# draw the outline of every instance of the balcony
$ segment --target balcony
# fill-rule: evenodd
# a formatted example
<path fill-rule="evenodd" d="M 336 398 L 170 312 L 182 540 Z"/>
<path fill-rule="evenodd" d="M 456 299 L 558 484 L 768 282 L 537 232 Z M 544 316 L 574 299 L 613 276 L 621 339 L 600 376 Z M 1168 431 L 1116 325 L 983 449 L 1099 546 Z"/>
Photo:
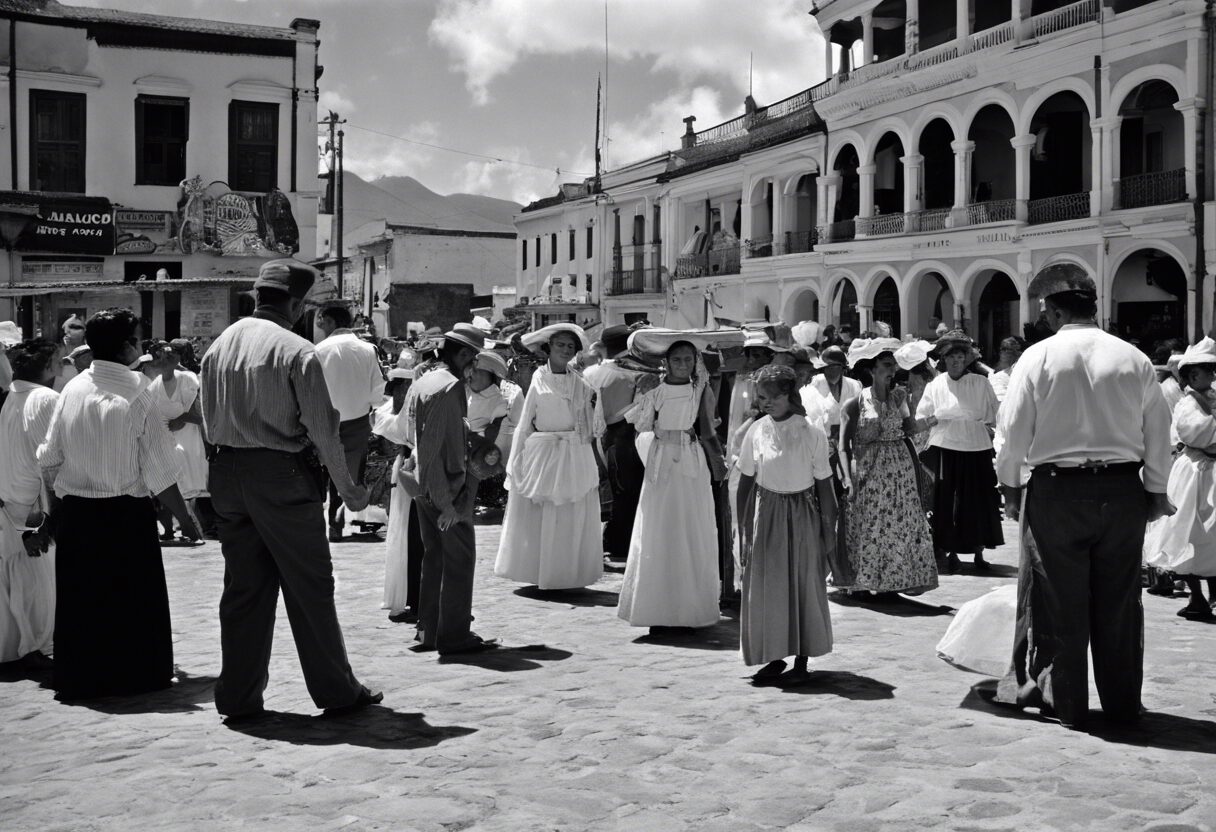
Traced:
<path fill-rule="evenodd" d="M 755 238 L 747 242 L 745 246 L 746 255 L 748 259 L 754 259 L 810 252 L 819 240 L 818 229 L 804 229 L 796 231 L 789 231 L 778 234 L 776 238 L 768 235 Z"/>
<path fill-rule="evenodd" d="M 785 254 L 791 254 L 804 253 L 813 251 L 815 246 L 819 241 L 819 234 L 818 229 L 811 229 L 785 232 Z"/>
<path fill-rule="evenodd" d="M 1137 208 L 1183 202 L 1188 199 L 1185 178 L 1185 169 L 1179 169 L 1123 177 L 1115 183 L 1115 209 Z"/>
<path fill-rule="evenodd" d="M 718 275 L 740 274 L 741 246 L 737 244 L 715 249 L 711 249 L 703 253 L 680 255 L 677 259 L 675 278 L 691 278 Z"/>
<path fill-rule="evenodd" d="M 1013 199 L 1004 199 L 972 204 L 965 207 L 965 224 L 970 226 L 998 222 L 1011 222 L 1016 220 L 1016 207 L 1017 201 Z"/>
<path fill-rule="evenodd" d="M 666 292 L 666 272 L 663 268 L 643 267 L 628 267 L 611 271 L 606 275 L 603 284 L 606 296 L 623 296 L 645 294 L 656 294 Z"/>
<path fill-rule="evenodd" d="M 906 216 L 903 212 L 894 214 L 886 214 L 865 218 L 858 218 L 856 230 L 858 235 L 870 237 L 899 235 L 905 233 L 906 225 Z"/>
<path fill-rule="evenodd" d="M 818 229 L 819 240 L 826 243 L 845 242 L 853 240 L 856 235 L 856 222 L 852 219 L 834 222 Z"/>
<path fill-rule="evenodd" d="M 1039 38 L 1094 21 L 1101 17 L 1101 0 L 1081 0 L 1078 2 L 1031 17 L 1031 30 L 1034 38 Z"/>
<path fill-rule="evenodd" d="M 1028 224 L 1041 224 L 1088 218 L 1091 214 L 1091 198 L 1089 192 L 1085 192 L 1032 200 L 1028 201 Z"/>
<path fill-rule="evenodd" d="M 934 209 L 927 209 L 912 213 L 909 218 L 908 231 L 930 232 L 943 231 L 950 227 L 953 208 L 936 208 Z"/>

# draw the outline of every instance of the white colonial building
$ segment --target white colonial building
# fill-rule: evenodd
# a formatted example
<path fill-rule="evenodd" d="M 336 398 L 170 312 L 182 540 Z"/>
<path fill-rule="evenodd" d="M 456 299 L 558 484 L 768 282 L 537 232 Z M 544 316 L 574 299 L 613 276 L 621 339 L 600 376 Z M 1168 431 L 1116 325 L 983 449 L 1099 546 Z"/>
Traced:
<path fill-rule="evenodd" d="M 0 261 L 0 319 L 16 319 L 27 333 L 55 334 L 64 317 L 125 305 L 142 315 L 147 335 L 210 339 L 247 308 L 245 292 L 265 259 L 315 251 L 318 187 L 316 137 L 317 21 L 296 20 L 285 29 L 69 6 L 50 0 L 3 0 L 0 4 L 0 208 L 0 237 L 9 254 Z"/>
<path fill-rule="evenodd" d="M 758 109 L 751 101 L 738 119 L 684 137 L 683 148 L 629 168 L 585 185 L 582 195 L 543 201 L 520 214 L 519 228 L 544 221 L 554 234 L 573 227 L 602 227 L 586 292 L 610 323 L 644 310 L 652 322 L 683 326 L 747 320 L 850 322 L 864 329 L 881 320 L 898 332 L 929 336 L 939 323 L 965 326 L 992 356 L 999 339 L 1036 321 L 1039 309 L 1025 294 L 1029 279 L 1046 264 L 1064 259 L 1081 265 L 1098 280 L 1102 325 L 1147 347 L 1167 337 L 1191 337 L 1210 328 L 1215 221 L 1209 220 L 1204 252 L 1196 248 L 1196 206 L 1213 198 L 1203 181 L 1216 159 L 1201 130 L 1212 83 L 1201 0 L 826 0 L 812 10 L 828 42 L 826 80 L 783 102 Z M 520 269 L 520 295 L 544 293 L 538 279 L 551 263 Z M 629 255 L 641 243 L 641 261 Z"/>

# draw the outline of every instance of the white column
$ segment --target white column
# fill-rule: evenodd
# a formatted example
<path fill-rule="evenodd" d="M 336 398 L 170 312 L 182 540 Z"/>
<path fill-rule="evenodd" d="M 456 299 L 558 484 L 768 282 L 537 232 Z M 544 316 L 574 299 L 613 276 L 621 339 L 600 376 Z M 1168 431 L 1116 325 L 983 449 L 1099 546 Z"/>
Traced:
<path fill-rule="evenodd" d="M 1186 190 L 1189 197 L 1194 198 L 1196 191 L 1196 138 L 1199 127 L 1198 116 L 1199 109 L 1203 107 L 1203 98 L 1192 98 L 1174 103 L 1174 108 L 1182 113 L 1184 121 L 1184 133 L 1183 140 Z"/>
<path fill-rule="evenodd" d="M 1027 220 L 1027 204 L 1030 198 L 1031 189 L 1030 176 L 1030 153 L 1036 142 L 1036 137 L 1032 135 L 1016 136 L 1009 141 L 1015 150 L 1015 180 L 1016 218 L 1023 223 Z"/>
<path fill-rule="evenodd" d="M 1103 135 L 1102 120 L 1093 119 L 1091 123 L 1091 172 L 1089 192 L 1092 217 L 1100 216 L 1102 208 L 1104 185 L 1104 172 Z"/>
<path fill-rule="evenodd" d="M 1031 0 L 1012 0 L 1012 19 L 1014 44 L 1017 45 L 1030 36 L 1027 30 L 1027 23 L 1031 16 Z"/>
<path fill-rule="evenodd" d="M 959 42 L 960 53 L 963 51 L 970 37 L 971 32 L 969 0 L 956 0 L 956 36 Z"/>
<path fill-rule="evenodd" d="M 823 32 L 824 40 L 825 80 L 832 78 L 835 74 L 833 63 L 833 53 L 831 35 L 831 26 Z"/>
<path fill-rule="evenodd" d="M 741 206 L 742 215 L 741 219 L 740 238 L 743 241 L 752 240 L 754 231 L 753 211 L 756 205 L 750 202 L 744 201 Z"/>
<path fill-rule="evenodd" d="M 906 0 L 905 37 L 905 54 L 910 55 L 918 51 L 918 39 L 919 15 L 918 0 Z"/>
<path fill-rule="evenodd" d="M 952 141 L 951 147 L 954 152 L 954 208 L 959 209 L 964 208 L 970 202 L 971 160 L 975 146 L 975 142 L 968 140 Z"/>
<path fill-rule="evenodd" d="M 858 328 L 859 332 L 855 334 L 860 338 L 860 334 L 867 331 L 871 328 L 872 316 L 872 306 L 859 303 L 856 306 L 859 318 Z"/>
<path fill-rule="evenodd" d="M 832 206 L 828 200 L 835 198 L 829 196 L 829 180 L 836 180 L 832 184 L 839 185 L 839 177 L 821 175 L 816 179 L 817 195 L 815 224 L 820 227 L 830 223 L 830 213 Z"/>
<path fill-rule="evenodd" d="M 971 319 L 970 302 L 969 298 L 956 298 L 954 309 L 954 328 L 964 328 Z"/>
<path fill-rule="evenodd" d="M 863 37 L 863 56 L 862 58 L 863 66 L 868 66 L 872 63 L 874 55 L 873 46 L 873 11 L 865 13 L 862 17 Z"/>
<path fill-rule="evenodd" d="M 924 156 L 920 154 L 911 154 L 900 158 L 904 166 L 905 182 L 905 212 L 915 212 L 923 209 L 923 168 Z"/>
<path fill-rule="evenodd" d="M 785 199 L 784 190 L 785 180 L 775 175 L 771 180 L 773 192 L 773 199 L 771 221 L 771 234 L 773 242 L 773 254 L 778 253 L 778 246 L 784 243 L 785 219 Z"/>
<path fill-rule="evenodd" d="M 1102 163 L 1101 184 L 1101 211 L 1106 212 L 1116 208 L 1116 196 L 1120 177 L 1119 148 L 1119 136 L 1122 118 L 1116 115 L 1102 119 L 1101 144 Z"/>
<path fill-rule="evenodd" d="M 858 216 L 867 218 L 873 216 L 874 200 L 874 181 L 877 167 L 874 163 L 858 167 L 857 171 L 859 178 L 859 212 Z"/>

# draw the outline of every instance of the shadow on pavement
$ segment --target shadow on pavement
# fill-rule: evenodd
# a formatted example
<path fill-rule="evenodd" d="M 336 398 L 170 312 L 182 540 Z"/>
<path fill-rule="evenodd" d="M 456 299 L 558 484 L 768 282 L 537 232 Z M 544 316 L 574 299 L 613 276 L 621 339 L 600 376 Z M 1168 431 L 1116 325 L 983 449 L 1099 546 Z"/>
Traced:
<path fill-rule="evenodd" d="M 1216 722 L 1161 712 L 1145 712 L 1136 725 L 1122 725 L 1106 722 L 1101 712 L 1092 710 L 1086 726 L 1081 732 L 1107 742 L 1148 748 L 1216 754 Z M 1022 710 L 994 703 L 992 699 L 996 683 L 994 679 L 974 684 L 959 707 L 985 712 L 1002 718 L 1052 724 L 1057 722 L 1052 718 L 1040 716 L 1036 710 Z"/>
<path fill-rule="evenodd" d="M 895 617 L 927 617 L 952 615 L 956 612 L 955 608 L 944 605 L 930 605 L 906 596 L 899 596 L 897 600 L 885 601 L 869 596 L 860 596 L 846 593 L 840 589 L 829 593 L 829 601 L 844 606 L 864 608 Z"/>
<path fill-rule="evenodd" d="M 344 745 L 387 750 L 430 748 L 446 740 L 474 734 L 477 729 L 458 726 L 435 726 L 428 724 L 421 713 L 400 713 L 382 706 L 373 706 L 354 714 L 338 718 L 269 711 L 257 719 L 223 724 L 229 730 L 261 739 L 313 746 Z"/>
<path fill-rule="evenodd" d="M 786 693 L 809 695 L 833 695 L 852 700 L 870 701 L 894 698 L 895 686 L 872 678 L 845 671 L 811 671 L 806 678 L 795 683 L 776 685 L 779 689 Z"/>
<path fill-rule="evenodd" d="M 736 620 L 729 617 L 710 627 L 698 628 L 653 627 L 648 634 L 634 638 L 633 643 L 706 650 L 739 650 L 739 626 Z"/>
<path fill-rule="evenodd" d="M 973 565 L 963 562 L 961 570 L 954 576 L 968 576 L 986 578 L 1013 578 L 1018 576 L 1018 566 L 1008 565 L 989 562 L 985 569 L 976 570 Z"/>
<path fill-rule="evenodd" d="M 52 670 L 49 662 L 37 662 L 24 659 L 0 664 L 0 684 L 27 681 L 37 682 L 40 687 L 49 688 L 51 684 Z"/>
<path fill-rule="evenodd" d="M 549 647 L 543 644 L 501 648 L 478 653 L 460 654 L 439 657 L 438 662 L 444 664 L 467 665 L 500 672 L 514 672 L 539 669 L 542 661 L 560 661 L 570 658 L 573 654 L 569 651 Z"/>
<path fill-rule="evenodd" d="M 214 686 L 217 679 L 213 676 L 193 676 L 178 669 L 175 673 L 177 681 L 168 689 L 127 697 L 105 697 L 94 699 L 68 700 L 60 703 L 67 706 L 84 708 L 107 714 L 179 713 L 203 710 L 200 703 L 212 703 L 214 696 Z M 49 675 L 45 686 L 49 686 Z"/>
<path fill-rule="evenodd" d="M 515 595 L 530 599 L 548 602 L 566 604 L 583 607 L 615 607 L 618 603 L 618 593 L 587 588 L 580 589 L 543 590 L 535 586 L 525 586 L 514 590 Z"/>

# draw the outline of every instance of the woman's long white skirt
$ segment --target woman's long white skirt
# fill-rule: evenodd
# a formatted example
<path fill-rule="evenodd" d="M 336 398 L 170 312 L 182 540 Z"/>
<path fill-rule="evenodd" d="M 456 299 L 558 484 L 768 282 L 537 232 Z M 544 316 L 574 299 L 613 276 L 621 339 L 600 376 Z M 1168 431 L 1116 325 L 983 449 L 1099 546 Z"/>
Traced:
<path fill-rule="evenodd" d="M 400 454 L 393 463 L 392 480 L 395 485 L 391 490 L 390 503 L 386 536 L 385 577 L 384 600 L 381 608 L 397 613 L 407 608 L 407 599 L 409 554 L 409 524 L 413 501 L 397 481 L 402 461 Z"/>
<path fill-rule="evenodd" d="M 196 425 L 188 423 L 172 435 L 178 447 L 182 469 L 178 482 L 179 490 L 185 500 L 208 496 L 208 464 L 201 429 Z"/>
<path fill-rule="evenodd" d="M 654 453 L 643 456 L 649 466 L 640 497 L 617 614 L 633 626 L 707 627 L 719 621 L 719 587 L 717 527 L 708 466 L 699 443 L 687 443 L 679 447 L 664 442 Z"/>
<path fill-rule="evenodd" d="M 1174 461 L 1167 488 L 1167 497 L 1177 510 L 1175 514 L 1150 523 L 1145 531 L 1144 560 L 1148 565 L 1189 576 L 1216 577 L 1216 463 L 1191 450 L 1179 455 Z"/>
<path fill-rule="evenodd" d="M 499 550 L 494 571 L 497 576 L 524 584 L 535 585 L 542 590 L 580 588 L 596 583 L 603 575 L 603 551 L 598 490 L 591 490 L 580 500 L 559 505 L 546 501 L 536 501 L 511 493 L 508 498 Z"/>
<path fill-rule="evenodd" d="M 20 532 L 0 510 L 0 663 L 14 661 L 36 651 L 49 655 L 52 651 L 56 596 L 55 571 L 55 546 L 38 558 L 31 558 L 25 552 Z M 24 518 L 27 507 L 23 506 L 13 513 Z"/>

